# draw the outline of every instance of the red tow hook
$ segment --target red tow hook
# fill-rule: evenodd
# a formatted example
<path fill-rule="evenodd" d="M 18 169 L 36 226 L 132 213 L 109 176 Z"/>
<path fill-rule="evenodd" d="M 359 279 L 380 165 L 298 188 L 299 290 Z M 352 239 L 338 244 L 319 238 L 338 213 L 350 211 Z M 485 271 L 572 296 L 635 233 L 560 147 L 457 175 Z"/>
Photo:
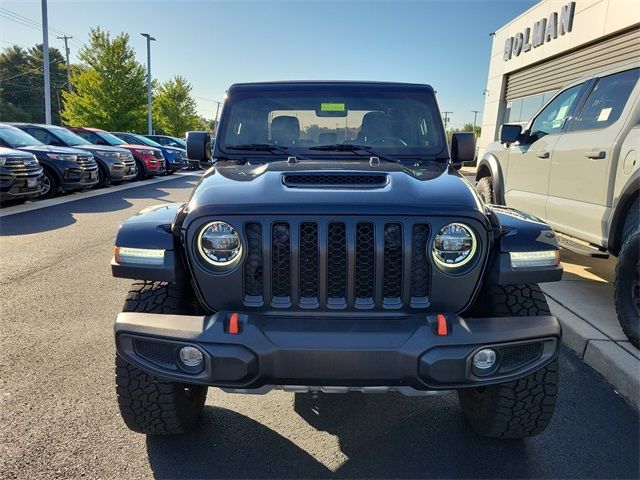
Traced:
<path fill-rule="evenodd" d="M 448 328 L 446 318 L 444 314 L 440 313 L 441 314 L 437 314 L 437 328 L 436 332 L 438 336 L 447 336 L 448 334 Z"/>
<path fill-rule="evenodd" d="M 228 331 L 229 334 L 235 335 L 239 334 L 239 314 L 236 312 L 232 312 L 229 318 Z"/>

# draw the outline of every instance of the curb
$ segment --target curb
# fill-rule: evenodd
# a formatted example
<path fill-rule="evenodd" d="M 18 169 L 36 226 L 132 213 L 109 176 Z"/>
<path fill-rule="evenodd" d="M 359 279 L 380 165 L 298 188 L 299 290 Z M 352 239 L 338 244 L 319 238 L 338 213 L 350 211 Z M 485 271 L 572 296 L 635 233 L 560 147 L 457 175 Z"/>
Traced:
<path fill-rule="evenodd" d="M 563 306 L 545 293 L 552 313 L 557 317 L 562 326 L 563 343 L 577 354 L 577 356 L 597 372 L 621 395 L 637 409 L 640 409 L 640 352 L 628 342 L 616 342 L 592 326 L 586 321 Z"/>

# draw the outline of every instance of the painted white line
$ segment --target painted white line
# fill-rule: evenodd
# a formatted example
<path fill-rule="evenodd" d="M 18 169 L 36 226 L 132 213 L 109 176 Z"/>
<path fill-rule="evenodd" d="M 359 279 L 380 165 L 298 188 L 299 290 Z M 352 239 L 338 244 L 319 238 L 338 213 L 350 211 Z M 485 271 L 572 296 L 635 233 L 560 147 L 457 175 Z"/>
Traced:
<path fill-rule="evenodd" d="M 23 204 L 0 209 L 0 218 L 59 205 L 80 200 L 97 197 L 110 194 L 129 189 L 143 187 L 172 180 L 174 180 L 179 177 L 192 177 L 197 178 L 203 174 L 200 172 L 177 172 L 170 176 L 163 176 L 141 181 L 124 183 L 120 185 L 111 186 L 96 190 L 90 190 L 85 192 L 71 193 L 65 196 L 55 198 L 46 200 L 37 200 L 29 201 Z"/>

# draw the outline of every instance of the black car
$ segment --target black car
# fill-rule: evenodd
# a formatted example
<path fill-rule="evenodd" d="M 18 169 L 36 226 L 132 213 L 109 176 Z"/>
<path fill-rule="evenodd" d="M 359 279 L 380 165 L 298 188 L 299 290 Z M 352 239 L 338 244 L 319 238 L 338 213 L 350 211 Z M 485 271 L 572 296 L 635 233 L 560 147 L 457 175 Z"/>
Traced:
<path fill-rule="evenodd" d="M 136 177 L 137 172 L 132 154 L 127 149 L 108 146 L 99 146 L 88 143 L 85 139 L 63 127 L 50 125 L 14 123 L 14 125 L 47 145 L 69 147 L 89 152 L 94 157 L 98 167 L 98 181 L 96 186 L 100 187 L 125 181 L 132 180 Z"/>
<path fill-rule="evenodd" d="M 43 171 L 37 160 L 33 155 L 23 151 L 0 147 L 0 203 L 4 202 L 8 200 L 18 202 L 39 196 L 43 187 Z"/>
<path fill-rule="evenodd" d="M 556 235 L 546 223 L 517 210 L 485 205 L 458 168 L 474 157 L 475 143 L 472 133 L 454 133 L 449 149 L 433 89 L 427 85 L 354 82 L 283 82 L 233 85 L 228 91 L 214 150 L 216 165 L 203 176 L 187 203 L 154 206 L 125 221 L 117 234 L 112 270 L 115 276 L 135 279 L 115 326 L 117 395 L 122 416 L 130 429 L 149 434 L 178 434 L 195 425 L 210 385 L 234 393 L 265 393 L 275 388 L 293 392 L 398 392 L 415 396 L 457 390 L 464 415 L 477 432 L 488 437 L 519 438 L 540 434 L 550 422 L 556 400 L 561 329 L 537 283 L 561 279 Z M 190 132 L 187 138 L 189 159 L 209 160 L 211 138 L 204 132 Z"/>
<path fill-rule="evenodd" d="M 86 151 L 73 148 L 46 145 L 20 129 L 7 124 L 0 124 L 0 146 L 21 150 L 35 155 L 43 170 L 42 190 L 40 196 L 44 198 L 50 198 L 56 196 L 60 191 L 67 192 L 91 188 L 95 186 L 99 180 L 98 167 L 92 155 Z"/>
<path fill-rule="evenodd" d="M 182 169 L 188 165 L 188 163 L 185 149 L 169 146 L 164 146 L 142 135 L 124 132 L 111 132 L 117 137 L 130 144 L 140 144 L 149 147 L 161 149 L 165 161 L 166 173 L 168 174 L 172 174 Z"/>

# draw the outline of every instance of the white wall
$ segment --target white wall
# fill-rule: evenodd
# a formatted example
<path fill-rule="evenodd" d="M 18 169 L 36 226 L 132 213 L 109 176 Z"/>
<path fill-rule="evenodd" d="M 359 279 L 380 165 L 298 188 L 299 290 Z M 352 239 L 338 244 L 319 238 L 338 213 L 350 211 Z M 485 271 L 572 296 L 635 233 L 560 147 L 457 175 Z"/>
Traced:
<path fill-rule="evenodd" d="M 567 5 L 568 0 L 543 0 L 497 31 L 493 40 L 482 121 L 482 132 L 478 143 L 480 157 L 486 146 L 497 138 L 501 120 L 499 116 L 504 109 L 502 100 L 507 74 L 597 39 L 623 29 L 640 22 L 640 0 L 576 0 L 572 30 L 564 35 L 560 35 L 555 39 L 505 61 L 503 55 L 506 40 L 527 28 L 533 29 L 535 22 L 543 18 L 548 18 L 552 12 L 560 12 L 563 6 Z"/>

